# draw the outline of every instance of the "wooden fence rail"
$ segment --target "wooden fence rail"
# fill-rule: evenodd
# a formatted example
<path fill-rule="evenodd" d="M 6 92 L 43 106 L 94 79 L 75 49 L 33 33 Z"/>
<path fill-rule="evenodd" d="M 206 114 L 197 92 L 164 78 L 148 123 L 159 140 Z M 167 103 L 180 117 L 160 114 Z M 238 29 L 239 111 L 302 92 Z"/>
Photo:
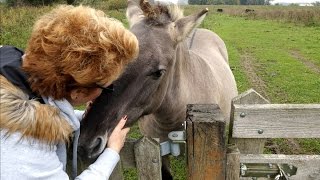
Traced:
<path fill-rule="evenodd" d="M 320 104 L 257 104 L 253 105 L 241 104 L 234 104 L 234 115 L 233 130 L 232 137 L 237 138 L 320 138 L 320 133 L 319 129 L 320 125 Z"/>

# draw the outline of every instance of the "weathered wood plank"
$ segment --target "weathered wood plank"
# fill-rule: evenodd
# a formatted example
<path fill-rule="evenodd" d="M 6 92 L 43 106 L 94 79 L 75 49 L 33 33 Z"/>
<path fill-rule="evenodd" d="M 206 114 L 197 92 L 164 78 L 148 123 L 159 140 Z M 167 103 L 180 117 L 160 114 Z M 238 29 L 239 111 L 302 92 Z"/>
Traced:
<path fill-rule="evenodd" d="M 207 179 L 224 180 L 225 178 L 226 157 L 225 138 L 225 123 L 224 118 L 222 114 L 218 105 L 187 105 L 187 143 L 188 151 L 187 149 L 188 157 L 188 180 L 203 180 Z"/>
<path fill-rule="evenodd" d="M 229 146 L 227 149 L 227 161 L 226 176 L 226 180 L 239 180 L 240 168 L 240 152 L 236 146 Z"/>
<path fill-rule="evenodd" d="M 249 105 L 235 104 L 234 115 L 234 120 L 232 137 L 241 138 L 320 138 L 320 104 L 265 104 Z"/>
<path fill-rule="evenodd" d="M 242 93 L 233 99 L 233 103 L 236 104 L 269 104 L 270 102 L 258 93 L 253 89 L 250 89 Z"/>
<path fill-rule="evenodd" d="M 161 174 L 161 163 L 160 148 L 159 143 L 155 140 L 150 138 L 144 137 L 143 137 L 135 144 L 134 148 L 136 163 L 137 168 L 138 172 L 138 176 L 140 180 L 151 180 L 149 179 L 156 180 L 160 180 L 162 179 Z"/>
<path fill-rule="evenodd" d="M 232 102 L 230 122 L 229 131 L 229 144 L 236 144 L 241 153 L 252 154 L 259 154 L 263 153 L 265 143 L 266 139 L 255 139 L 253 138 L 249 139 L 237 138 L 232 136 L 234 129 L 235 129 L 234 124 L 234 105 L 237 104 L 267 104 L 270 102 L 264 98 L 258 93 L 254 90 L 253 89 L 249 89 L 249 90 L 241 94 L 234 98 Z"/>
<path fill-rule="evenodd" d="M 137 141 L 138 140 L 132 139 L 126 139 L 126 141 L 123 148 L 122 149 L 120 153 L 121 159 L 121 163 L 123 168 L 136 168 L 136 164 L 134 152 L 134 146 Z"/>
<path fill-rule="evenodd" d="M 120 161 L 116 166 L 111 175 L 110 176 L 109 180 L 123 180 L 124 178 L 123 171 Z"/>
<path fill-rule="evenodd" d="M 292 155 L 260 154 L 261 155 L 253 154 L 241 154 L 240 157 L 240 162 L 243 163 L 284 163 L 293 165 L 297 167 L 297 174 L 293 176 L 290 177 L 290 180 L 320 180 L 320 155 Z"/>

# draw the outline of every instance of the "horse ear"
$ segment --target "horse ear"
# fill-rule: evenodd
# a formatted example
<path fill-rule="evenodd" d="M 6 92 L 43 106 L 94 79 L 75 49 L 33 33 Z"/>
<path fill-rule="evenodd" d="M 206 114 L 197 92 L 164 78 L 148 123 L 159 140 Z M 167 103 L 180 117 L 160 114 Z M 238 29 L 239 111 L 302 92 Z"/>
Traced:
<path fill-rule="evenodd" d="M 192 30 L 201 24 L 201 23 L 205 17 L 208 11 L 208 8 L 205 9 L 201 11 L 201 12 L 184 17 L 174 22 L 174 28 L 175 33 L 174 38 L 176 41 L 177 42 L 179 42 L 185 39 Z"/>
<path fill-rule="evenodd" d="M 135 24 L 143 19 L 144 17 L 143 11 L 141 9 L 139 5 L 139 0 L 128 0 L 128 6 L 126 12 L 126 16 L 129 22 L 130 28 Z"/>

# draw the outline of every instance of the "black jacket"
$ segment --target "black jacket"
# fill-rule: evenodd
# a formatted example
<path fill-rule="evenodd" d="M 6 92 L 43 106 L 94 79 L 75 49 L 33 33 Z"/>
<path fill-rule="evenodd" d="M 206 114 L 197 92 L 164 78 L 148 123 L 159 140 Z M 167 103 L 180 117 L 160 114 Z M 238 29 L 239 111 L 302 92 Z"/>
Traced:
<path fill-rule="evenodd" d="M 15 47 L 11 46 L 4 46 L 0 47 L 0 74 L 6 78 L 6 79 L 29 95 L 29 99 L 38 99 L 43 104 L 43 100 L 36 93 L 32 92 L 32 91 L 29 84 L 27 80 L 28 79 L 28 75 L 21 69 L 22 63 L 22 57 L 24 53 L 23 51 Z"/>

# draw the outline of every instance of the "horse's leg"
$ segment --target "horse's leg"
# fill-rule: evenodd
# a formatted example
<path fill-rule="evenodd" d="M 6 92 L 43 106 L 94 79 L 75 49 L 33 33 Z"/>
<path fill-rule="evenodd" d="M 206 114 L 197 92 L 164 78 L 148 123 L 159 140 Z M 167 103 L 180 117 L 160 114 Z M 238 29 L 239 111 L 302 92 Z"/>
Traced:
<path fill-rule="evenodd" d="M 173 180 L 173 179 L 170 168 L 170 162 L 169 155 L 165 155 L 167 156 L 163 156 L 162 159 L 162 169 L 161 167 L 162 179 L 165 180 Z"/>

